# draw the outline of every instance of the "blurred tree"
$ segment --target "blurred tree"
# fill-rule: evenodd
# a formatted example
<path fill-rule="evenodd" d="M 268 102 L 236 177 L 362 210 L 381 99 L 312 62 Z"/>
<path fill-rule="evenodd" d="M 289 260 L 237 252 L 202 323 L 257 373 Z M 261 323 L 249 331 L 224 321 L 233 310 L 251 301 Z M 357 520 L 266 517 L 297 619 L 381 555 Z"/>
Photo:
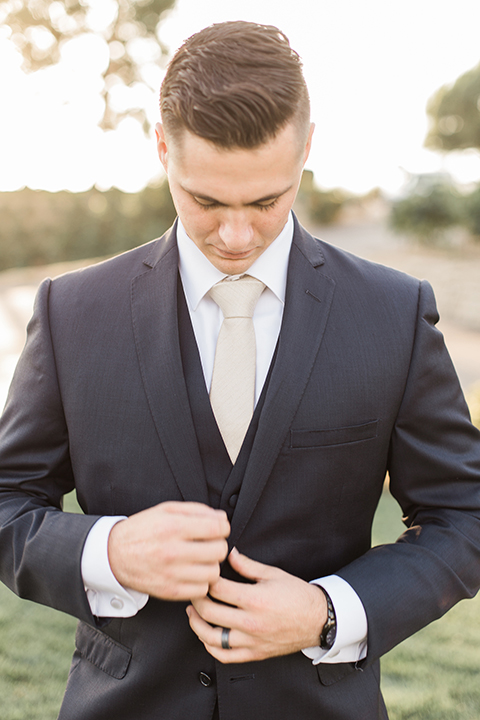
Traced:
<path fill-rule="evenodd" d="M 420 183 L 405 197 L 396 201 L 392 205 L 390 220 L 391 227 L 396 231 L 414 237 L 420 242 L 426 244 L 442 244 L 445 231 L 453 226 L 462 224 L 462 213 L 464 202 L 462 198 L 451 183 L 440 180 L 432 183 L 430 186 Z"/>
<path fill-rule="evenodd" d="M 300 185 L 294 208 L 297 213 L 303 218 L 305 223 L 310 223 L 326 225 L 334 223 L 338 218 L 339 214 L 342 209 L 352 198 L 348 193 L 340 188 L 329 190 L 320 190 L 315 185 L 313 172 L 309 170 L 304 170 L 302 176 Z"/>
<path fill-rule="evenodd" d="M 432 122 L 432 126 L 425 140 L 425 145 L 431 149 L 445 151 L 473 148 L 480 149 L 480 63 L 479 65 L 460 76 L 453 85 L 441 87 L 430 100 L 427 106 L 427 112 Z"/>
<path fill-rule="evenodd" d="M 469 194 L 464 198 L 463 205 L 463 224 L 475 239 L 480 240 L 480 185 L 476 185 L 478 186 Z"/>
<path fill-rule="evenodd" d="M 157 63 L 166 50 L 158 38 L 157 29 L 165 12 L 173 7 L 176 0 L 4 0 L 0 4 L 0 27 L 22 53 L 24 71 L 34 71 L 59 63 L 63 46 L 69 41 L 80 36 L 92 33 L 103 40 L 108 47 L 109 60 L 103 72 L 104 84 L 101 92 L 105 102 L 105 111 L 101 126 L 105 129 L 113 129 L 122 118 L 128 115 L 133 116 L 143 125 L 144 131 L 148 132 L 149 127 L 144 108 L 136 107 L 120 112 L 114 110 L 109 99 L 109 91 L 116 83 L 131 87 L 136 83 L 145 83 L 143 68 L 148 63 Z"/>
<path fill-rule="evenodd" d="M 21 191 L 0 193 L 0 271 L 6 268 L 39 265 L 88 258 L 95 258 L 114 255 L 160 236 L 172 223 L 176 216 L 167 181 L 163 181 L 161 185 L 145 187 L 141 192 L 132 194 L 113 189 L 103 192 L 94 188 L 82 193 L 36 191 L 27 188 Z"/>

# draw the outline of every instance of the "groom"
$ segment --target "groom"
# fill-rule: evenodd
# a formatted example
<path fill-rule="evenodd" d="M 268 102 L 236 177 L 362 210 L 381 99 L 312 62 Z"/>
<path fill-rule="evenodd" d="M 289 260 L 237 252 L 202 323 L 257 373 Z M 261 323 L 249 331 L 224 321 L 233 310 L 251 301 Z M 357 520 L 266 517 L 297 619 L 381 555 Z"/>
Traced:
<path fill-rule="evenodd" d="M 244 719 L 249 718 L 358 720 L 388 717 L 379 688 L 379 656 L 477 590 L 480 584 L 480 436 L 471 424 L 458 381 L 439 332 L 433 295 L 429 284 L 354 257 L 308 235 L 291 211 L 312 139 L 308 95 L 298 56 L 277 28 L 235 21 L 209 27 L 187 40 L 171 61 L 161 91 L 162 124 L 157 125 L 158 154 L 167 174 L 178 217 L 174 227 L 160 239 L 98 265 L 45 282 L 40 287 L 26 345 L 15 374 L 0 429 L 0 570 L 3 581 L 20 595 L 79 617 L 75 654 L 60 716 L 63 720 Z M 402 509 L 407 529 L 397 543 L 371 549 L 371 525 L 388 470 L 391 490 Z M 75 487 L 84 516 L 61 512 L 62 496 Z"/>

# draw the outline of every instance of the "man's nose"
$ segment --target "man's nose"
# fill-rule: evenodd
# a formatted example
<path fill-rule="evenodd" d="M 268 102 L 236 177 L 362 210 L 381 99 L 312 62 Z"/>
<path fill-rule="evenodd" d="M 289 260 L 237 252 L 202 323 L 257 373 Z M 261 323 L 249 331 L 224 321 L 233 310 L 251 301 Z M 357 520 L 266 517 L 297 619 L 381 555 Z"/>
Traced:
<path fill-rule="evenodd" d="M 248 249 L 253 239 L 254 235 L 253 228 L 247 216 L 233 215 L 224 220 L 221 224 L 219 230 L 220 237 L 227 249 L 231 252 L 242 252 Z"/>

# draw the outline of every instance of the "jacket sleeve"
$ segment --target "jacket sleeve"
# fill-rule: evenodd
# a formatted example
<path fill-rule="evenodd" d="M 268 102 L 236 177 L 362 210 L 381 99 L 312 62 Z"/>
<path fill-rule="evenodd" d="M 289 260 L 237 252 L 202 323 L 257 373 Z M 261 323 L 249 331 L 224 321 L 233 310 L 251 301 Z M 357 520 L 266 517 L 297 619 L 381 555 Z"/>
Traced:
<path fill-rule="evenodd" d="M 99 517 L 62 512 L 62 496 L 74 488 L 74 478 L 70 461 L 68 433 L 62 406 L 50 333 L 48 306 L 51 280 L 46 280 L 41 286 L 37 295 L 34 314 L 27 329 L 27 342 L 16 369 L 0 424 L 0 579 L 18 595 L 71 614 L 87 622 L 94 623 L 83 586 L 80 567 L 83 544 L 90 529 Z"/>
<path fill-rule="evenodd" d="M 391 436 L 388 466 L 391 492 L 402 508 L 407 531 L 395 543 L 374 548 L 337 573 L 351 584 L 363 601 L 368 621 L 368 662 L 372 661 L 421 628 L 441 616 L 460 599 L 474 596 L 480 585 L 480 432 L 471 424 L 468 411 L 456 374 L 440 333 L 434 326 L 438 319 L 433 293 L 428 283 L 423 282 L 420 287 L 415 338 L 406 385 Z"/>

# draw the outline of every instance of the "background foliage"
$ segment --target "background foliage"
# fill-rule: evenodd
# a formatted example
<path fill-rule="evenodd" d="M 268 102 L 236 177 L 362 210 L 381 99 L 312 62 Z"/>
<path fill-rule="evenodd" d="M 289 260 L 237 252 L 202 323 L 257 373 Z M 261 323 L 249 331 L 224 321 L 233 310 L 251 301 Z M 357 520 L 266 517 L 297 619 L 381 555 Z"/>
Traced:
<path fill-rule="evenodd" d="M 112 106 L 110 94 L 113 87 L 118 84 L 131 87 L 138 83 L 148 82 L 144 67 L 150 63 L 158 64 L 166 52 L 158 38 L 157 29 L 164 13 L 173 7 L 175 0 L 118 0 L 109 4 L 97 3 L 93 0 L 6 0 L 0 3 L 0 28 L 4 28 L 7 36 L 13 41 L 23 56 L 23 68 L 28 71 L 36 71 L 59 62 L 63 48 L 66 43 L 83 35 L 94 34 L 105 43 L 107 59 L 102 74 L 104 82 L 101 91 L 105 104 L 104 116 L 101 125 L 104 129 L 114 128 L 125 115 L 135 116 L 147 131 L 149 127 L 144 107 L 134 107 L 118 113 Z"/>
<path fill-rule="evenodd" d="M 355 195 L 341 188 L 335 188 L 327 190 L 321 189 L 316 185 L 313 172 L 309 170 L 304 170 L 294 208 L 304 222 L 315 226 L 333 224 L 342 219 L 342 212 L 353 207 L 361 208 L 365 201 L 370 201 L 381 194 L 376 188 L 363 196 Z"/>
<path fill-rule="evenodd" d="M 55 193 L 25 189 L 18 192 L 0 193 L 0 270 L 16 266 L 41 265 L 68 260 L 100 257 L 121 252 L 160 236 L 172 223 L 176 214 L 166 181 L 158 187 L 146 187 L 143 191 L 133 194 L 124 193 L 116 188 L 102 193 L 94 188 L 86 192 L 74 194 L 66 191 Z"/>
<path fill-rule="evenodd" d="M 393 229 L 411 236 L 422 243 L 439 245 L 448 244 L 448 230 L 454 227 L 464 228 L 476 241 L 480 243 L 480 185 L 467 194 L 461 194 L 451 180 L 433 177 L 429 183 L 423 183 L 420 177 L 414 188 L 404 197 L 392 203 L 390 218 L 390 223 Z"/>
<path fill-rule="evenodd" d="M 459 192 L 450 178 L 438 174 L 430 176 L 418 176 L 403 198 L 392 204 L 391 224 L 394 229 L 408 234 L 423 242 L 434 244 L 444 244 L 446 232 L 451 227 L 463 227 L 475 240 L 480 241 L 480 184 L 468 192 Z M 425 140 L 425 147 L 444 153 L 469 149 L 480 150 L 480 64 L 458 77 L 454 84 L 442 86 L 428 102 L 427 111 L 430 122 L 430 127 Z"/>
<path fill-rule="evenodd" d="M 430 100 L 427 107 L 427 112 L 431 122 L 431 126 L 425 141 L 427 147 L 442 151 L 449 151 L 470 148 L 480 149 L 480 64 L 463 74 L 457 79 L 453 85 L 441 87 Z"/>

